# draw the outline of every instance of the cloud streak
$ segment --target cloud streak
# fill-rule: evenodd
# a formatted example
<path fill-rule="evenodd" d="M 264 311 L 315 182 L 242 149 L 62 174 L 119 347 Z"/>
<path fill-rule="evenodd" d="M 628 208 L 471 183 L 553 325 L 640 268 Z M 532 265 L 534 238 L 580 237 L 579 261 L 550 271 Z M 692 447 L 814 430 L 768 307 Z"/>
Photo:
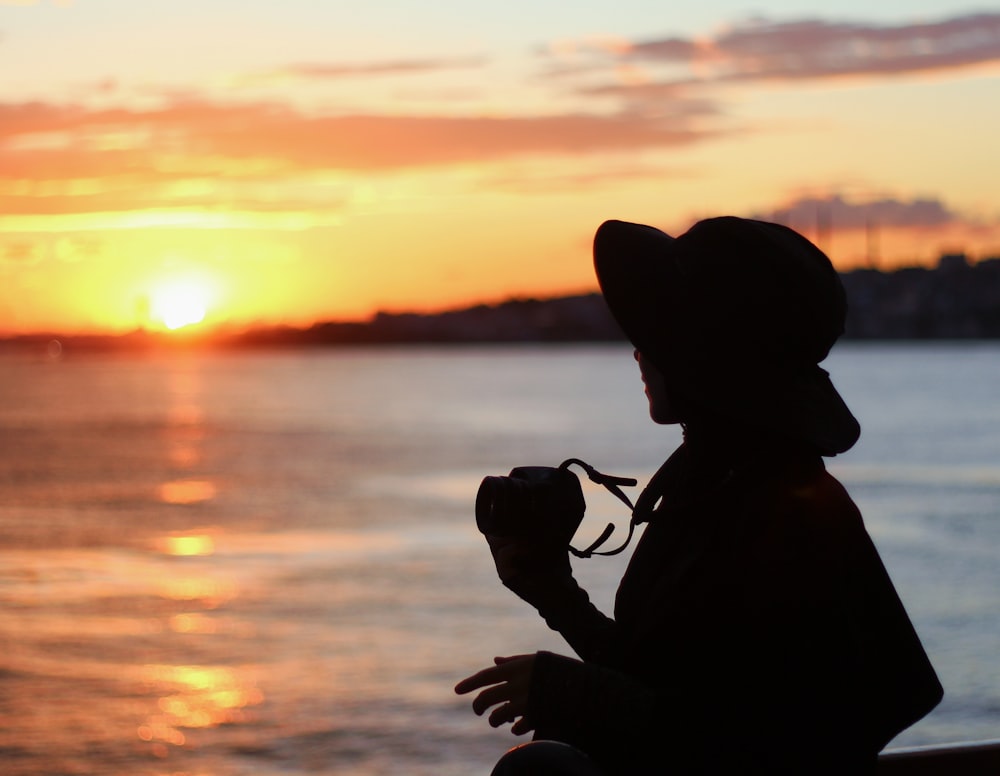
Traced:
<path fill-rule="evenodd" d="M 315 171 L 376 171 L 471 162 L 487 162 L 520 156 L 571 154 L 679 146 L 701 140 L 707 133 L 694 128 L 684 113 L 648 118 L 627 114 L 600 115 L 583 113 L 547 116 L 462 116 L 310 115 L 276 103 L 231 104 L 178 99 L 154 109 L 89 109 L 85 106 L 38 103 L 0 105 L 0 180 L 55 181 L 125 178 L 158 181 L 215 175 L 233 179 L 269 176 L 276 178 Z"/>
<path fill-rule="evenodd" d="M 908 200 L 886 197 L 849 202 L 843 195 L 834 194 L 824 197 L 803 197 L 781 206 L 768 213 L 756 213 L 750 217 L 771 220 L 789 225 L 803 227 L 813 225 L 819 222 L 836 229 L 865 229 L 872 226 L 903 228 L 932 228 L 965 222 L 964 218 L 937 198 L 916 198 Z"/>
<path fill-rule="evenodd" d="M 453 70 L 478 70 L 489 64 L 485 56 L 447 59 L 416 59 L 350 63 L 325 63 L 321 62 L 301 63 L 243 74 L 232 79 L 232 85 L 239 87 L 255 87 L 286 82 L 333 81 L 362 78 L 407 76 L 412 75 L 432 75 Z"/>
<path fill-rule="evenodd" d="M 982 13 L 927 23 L 901 26 L 874 26 L 850 23 L 834 23 L 815 20 L 787 23 L 761 23 L 731 30 L 715 40 L 713 54 L 722 56 L 724 78 L 747 79 L 817 79 L 847 76 L 877 76 L 942 71 L 1000 60 L 1000 13 Z"/>
<path fill-rule="evenodd" d="M 624 97 L 657 83 L 661 88 L 759 81 L 819 81 L 847 77 L 875 78 L 911 74 L 943 73 L 970 66 L 1000 62 L 1000 13 L 986 12 L 952 17 L 938 21 L 890 26 L 813 19 L 775 22 L 760 19 L 736 25 L 705 39 L 662 38 L 635 42 L 615 49 L 593 46 L 590 50 L 592 57 L 578 66 L 578 73 L 593 73 L 596 59 L 654 68 L 644 85 L 622 84 L 604 87 L 606 92 L 616 91 Z M 655 74 L 658 67 L 668 67 L 669 74 Z M 565 77 L 568 68 L 559 66 L 558 75 Z"/>

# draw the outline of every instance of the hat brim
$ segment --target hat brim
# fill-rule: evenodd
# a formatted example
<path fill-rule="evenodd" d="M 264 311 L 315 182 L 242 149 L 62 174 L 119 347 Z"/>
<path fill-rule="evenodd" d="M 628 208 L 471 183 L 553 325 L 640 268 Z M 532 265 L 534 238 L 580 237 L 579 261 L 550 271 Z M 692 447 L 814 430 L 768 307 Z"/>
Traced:
<path fill-rule="evenodd" d="M 615 320 L 634 347 L 648 357 L 662 373 L 672 389 L 712 411 L 747 424 L 765 427 L 787 436 L 809 442 L 826 455 L 836 455 L 854 446 L 861 428 L 825 371 L 817 365 L 786 365 L 760 361 L 755 353 L 726 353 L 724 357 L 704 346 L 704 338 L 677 312 L 699 302 L 690 298 L 680 257 L 684 251 L 684 236 L 676 238 L 650 226 L 620 221 L 607 221 L 597 231 L 594 242 L 594 265 L 601 291 Z"/>
<path fill-rule="evenodd" d="M 670 305 L 679 283 L 677 265 L 672 259 L 675 238 L 656 228 L 640 224 L 611 220 L 601 225 L 594 238 L 594 266 L 601 292 L 613 316 L 627 337 L 637 349 L 651 357 L 661 348 L 661 340 L 671 337 L 675 333 L 660 326 L 665 306 Z"/>

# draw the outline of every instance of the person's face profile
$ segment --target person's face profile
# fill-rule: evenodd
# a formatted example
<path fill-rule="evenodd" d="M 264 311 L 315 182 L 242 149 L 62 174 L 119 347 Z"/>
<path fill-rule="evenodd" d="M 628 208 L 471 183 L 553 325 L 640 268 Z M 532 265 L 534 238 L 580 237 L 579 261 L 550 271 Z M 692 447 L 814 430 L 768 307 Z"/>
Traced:
<path fill-rule="evenodd" d="M 641 377 L 645 387 L 645 392 L 649 405 L 649 413 L 652 420 L 658 424 L 674 424 L 680 422 L 675 406 L 671 401 L 666 386 L 666 381 L 662 372 L 636 349 L 633 355 L 639 366 Z"/>

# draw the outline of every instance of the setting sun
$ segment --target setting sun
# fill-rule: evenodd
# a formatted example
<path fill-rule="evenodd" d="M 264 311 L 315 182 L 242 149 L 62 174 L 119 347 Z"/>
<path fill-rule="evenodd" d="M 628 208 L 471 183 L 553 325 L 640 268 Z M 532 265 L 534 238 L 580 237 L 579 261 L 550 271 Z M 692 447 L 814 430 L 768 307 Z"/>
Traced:
<path fill-rule="evenodd" d="M 150 302 L 150 314 L 154 320 L 164 325 L 168 329 L 173 330 L 203 322 L 208 310 L 208 293 L 204 287 L 191 281 L 172 281 L 161 285 L 152 292 Z"/>

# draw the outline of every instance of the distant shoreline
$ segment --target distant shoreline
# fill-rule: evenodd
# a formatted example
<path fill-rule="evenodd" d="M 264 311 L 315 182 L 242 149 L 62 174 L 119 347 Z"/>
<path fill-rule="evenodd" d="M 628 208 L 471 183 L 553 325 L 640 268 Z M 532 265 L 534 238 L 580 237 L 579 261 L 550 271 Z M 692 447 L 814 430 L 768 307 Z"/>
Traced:
<path fill-rule="evenodd" d="M 323 321 L 304 328 L 268 325 L 234 333 L 196 327 L 178 332 L 140 330 L 118 335 L 64 335 L 56 333 L 36 333 L 0 338 L 0 350 L 19 350 L 59 355 L 63 350 L 150 351 L 185 349 L 232 349 L 377 345 L 612 342 L 624 339 L 600 294 L 595 293 L 546 299 L 513 299 L 494 305 L 479 305 L 432 314 L 379 312 L 367 321 Z M 848 295 L 849 310 L 844 340 L 1000 340 L 1000 257 L 971 264 L 961 255 L 943 257 L 937 268 L 908 268 L 886 273 L 875 270 L 856 270 L 841 274 Z"/>

